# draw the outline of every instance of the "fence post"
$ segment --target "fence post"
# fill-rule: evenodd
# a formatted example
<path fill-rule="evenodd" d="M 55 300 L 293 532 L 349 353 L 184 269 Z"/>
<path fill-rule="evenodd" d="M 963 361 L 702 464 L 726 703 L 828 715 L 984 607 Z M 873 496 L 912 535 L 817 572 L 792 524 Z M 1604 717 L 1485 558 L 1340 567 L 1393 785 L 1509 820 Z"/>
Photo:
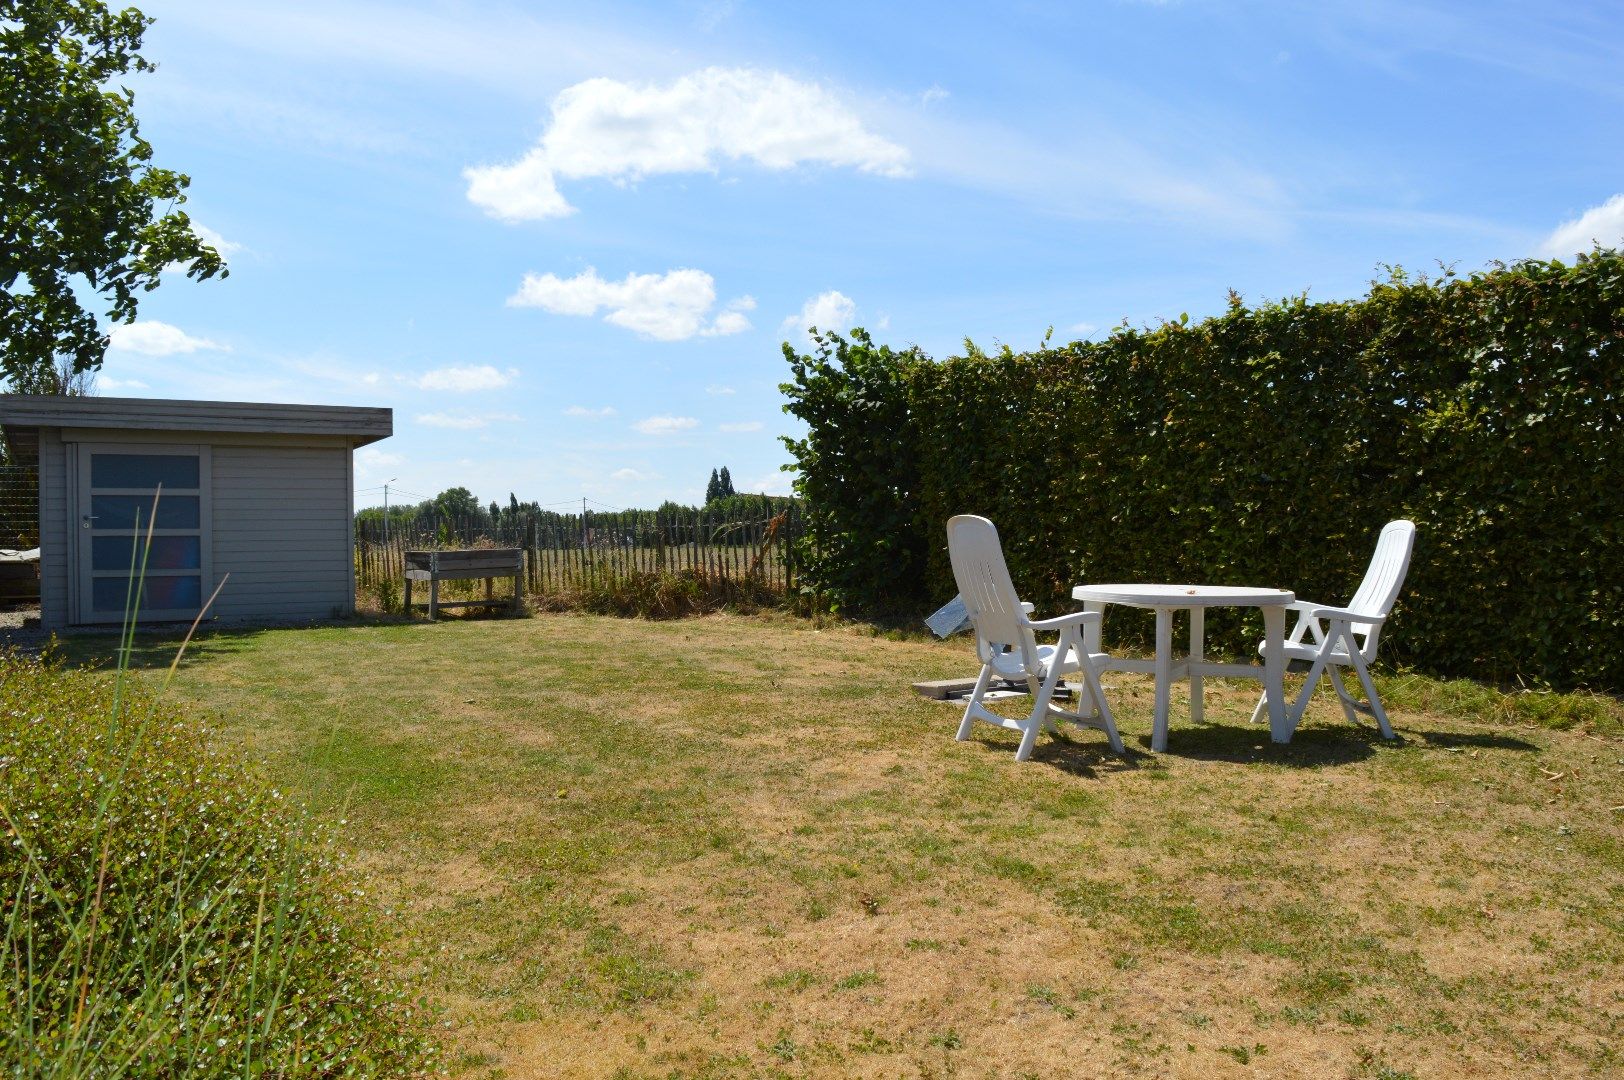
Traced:
<path fill-rule="evenodd" d="M 525 571 L 524 586 L 526 593 L 533 591 L 532 553 L 536 550 L 536 522 L 533 515 L 527 519 L 523 540 L 525 548 Z"/>

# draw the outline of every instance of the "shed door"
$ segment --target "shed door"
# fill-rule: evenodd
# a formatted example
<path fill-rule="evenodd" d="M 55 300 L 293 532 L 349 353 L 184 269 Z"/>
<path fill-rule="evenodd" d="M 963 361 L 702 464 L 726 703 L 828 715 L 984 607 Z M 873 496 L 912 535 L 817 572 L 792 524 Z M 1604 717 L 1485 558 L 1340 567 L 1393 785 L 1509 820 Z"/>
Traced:
<path fill-rule="evenodd" d="M 178 620 L 195 618 L 204 602 L 210 562 L 209 505 L 209 456 L 207 446 L 110 446 L 86 443 L 79 446 L 77 498 L 78 622 L 120 623 L 131 609 L 143 620 Z"/>

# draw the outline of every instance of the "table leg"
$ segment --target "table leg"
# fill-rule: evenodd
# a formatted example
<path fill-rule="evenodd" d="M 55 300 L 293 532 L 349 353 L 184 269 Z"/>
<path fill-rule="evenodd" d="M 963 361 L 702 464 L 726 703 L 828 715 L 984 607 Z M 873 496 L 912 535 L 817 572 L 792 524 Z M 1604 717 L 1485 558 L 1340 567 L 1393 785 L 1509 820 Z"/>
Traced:
<path fill-rule="evenodd" d="M 1162 752 L 1166 749 L 1172 668 L 1172 622 L 1173 610 L 1168 608 L 1156 608 L 1155 681 L 1155 701 L 1151 749 L 1155 752 Z"/>
<path fill-rule="evenodd" d="M 1199 723 L 1204 722 L 1204 690 L 1203 677 L 1199 669 L 1204 657 L 1204 608 L 1194 607 L 1189 610 L 1190 625 L 1189 672 L 1190 702 L 1190 716 L 1192 721 Z"/>
<path fill-rule="evenodd" d="M 1102 619 L 1100 623 L 1084 625 L 1083 646 L 1086 652 L 1093 653 L 1099 653 L 1103 651 L 1102 644 Z M 1084 612 L 1098 612 L 1103 613 L 1105 605 L 1097 602 L 1084 602 L 1083 607 Z"/>
<path fill-rule="evenodd" d="M 1289 743 L 1292 734 L 1284 694 L 1283 678 L 1286 668 L 1284 647 L 1286 612 L 1284 606 L 1268 605 L 1261 608 L 1265 626 L 1264 686 L 1268 704 L 1272 741 L 1276 743 Z"/>
<path fill-rule="evenodd" d="M 428 612 L 428 618 L 432 621 L 437 620 L 438 607 L 439 577 L 435 575 L 430 577 Z"/>
<path fill-rule="evenodd" d="M 404 581 L 404 601 L 403 606 L 406 617 L 410 618 L 412 614 L 413 599 L 412 596 L 413 588 L 412 579 L 408 577 Z"/>

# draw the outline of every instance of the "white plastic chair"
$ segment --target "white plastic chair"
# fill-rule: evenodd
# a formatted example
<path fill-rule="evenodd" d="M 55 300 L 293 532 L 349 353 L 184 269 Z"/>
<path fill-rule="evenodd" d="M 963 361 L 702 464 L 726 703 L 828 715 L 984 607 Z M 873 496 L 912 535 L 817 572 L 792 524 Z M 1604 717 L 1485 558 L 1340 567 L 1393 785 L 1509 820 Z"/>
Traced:
<path fill-rule="evenodd" d="M 1408 570 L 1416 529 L 1412 521 L 1399 520 L 1388 523 L 1380 534 L 1372 560 L 1355 595 L 1344 609 L 1299 601 L 1288 608 L 1301 614 L 1284 647 L 1287 661 L 1307 661 L 1310 666 L 1301 694 L 1292 707 L 1288 718 L 1293 729 L 1303 716 L 1322 673 L 1327 673 L 1348 721 L 1356 724 L 1356 711 L 1372 714 L 1385 738 L 1395 738 L 1367 667 L 1375 659 L 1381 628 L 1391 611 Z M 1369 698 L 1369 705 L 1358 704 L 1347 692 L 1338 669 L 1352 666 Z M 1253 724 L 1259 721 L 1268 700 L 1265 694 L 1252 715 Z M 1304 641 L 1305 633 L 1312 633 L 1313 641 Z"/>
<path fill-rule="evenodd" d="M 949 551 L 955 579 L 975 630 L 977 655 L 983 664 L 956 737 L 960 742 L 969 738 L 975 720 L 1023 733 L 1015 758 L 1023 762 L 1031 756 L 1038 733 L 1046 726 L 1055 731 L 1054 716 L 1104 731 L 1114 752 L 1126 752 L 1098 678 L 1107 655 L 1088 653 L 1083 646 L 1082 627 L 1100 622 L 1099 612 L 1081 612 L 1037 622 L 1028 618 L 1033 606 L 1018 600 L 993 523 L 982 517 L 959 514 L 947 523 Z M 997 716 L 983 706 L 982 699 L 994 678 L 1025 680 L 1033 695 L 1033 712 L 1023 720 Z M 1051 703 L 1061 675 L 1080 671 L 1093 709 L 1089 714 L 1065 712 Z M 1037 645 L 1035 632 L 1059 631 L 1057 645 Z"/>

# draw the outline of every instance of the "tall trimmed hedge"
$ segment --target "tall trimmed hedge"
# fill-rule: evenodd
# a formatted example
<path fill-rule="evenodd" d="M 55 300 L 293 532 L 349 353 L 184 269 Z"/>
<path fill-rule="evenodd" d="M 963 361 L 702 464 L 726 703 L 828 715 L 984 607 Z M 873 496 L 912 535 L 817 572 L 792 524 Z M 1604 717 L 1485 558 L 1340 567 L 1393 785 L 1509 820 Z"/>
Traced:
<path fill-rule="evenodd" d="M 1188 581 L 1277 585 L 1324 603 L 1346 602 L 1386 520 L 1408 516 L 1420 528 L 1412 570 L 1384 656 L 1441 673 L 1569 686 L 1624 689 L 1624 254 L 1600 251 L 1573 264 L 1533 261 L 1433 282 L 1396 272 L 1358 301 L 1312 303 L 1302 297 L 1248 307 L 1235 295 L 1220 317 L 1117 330 L 1105 341 L 987 355 L 967 342 L 966 355 L 943 360 L 874 344 L 867 334 L 824 335 L 811 356 L 784 349 L 792 369 L 786 409 L 809 425 L 806 438 L 790 441 L 808 511 L 804 575 L 846 611 L 921 612 L 953 595 L 943 524 L 952 513 L 980 513 L 997 522 L 1018 587 L 1043 608 L 1069 603 L 1070 586 L 1081 581 Z M 1250 647 L 1256 627 L 1220 618 L 1211 637 L 1236 652 Z"/>

